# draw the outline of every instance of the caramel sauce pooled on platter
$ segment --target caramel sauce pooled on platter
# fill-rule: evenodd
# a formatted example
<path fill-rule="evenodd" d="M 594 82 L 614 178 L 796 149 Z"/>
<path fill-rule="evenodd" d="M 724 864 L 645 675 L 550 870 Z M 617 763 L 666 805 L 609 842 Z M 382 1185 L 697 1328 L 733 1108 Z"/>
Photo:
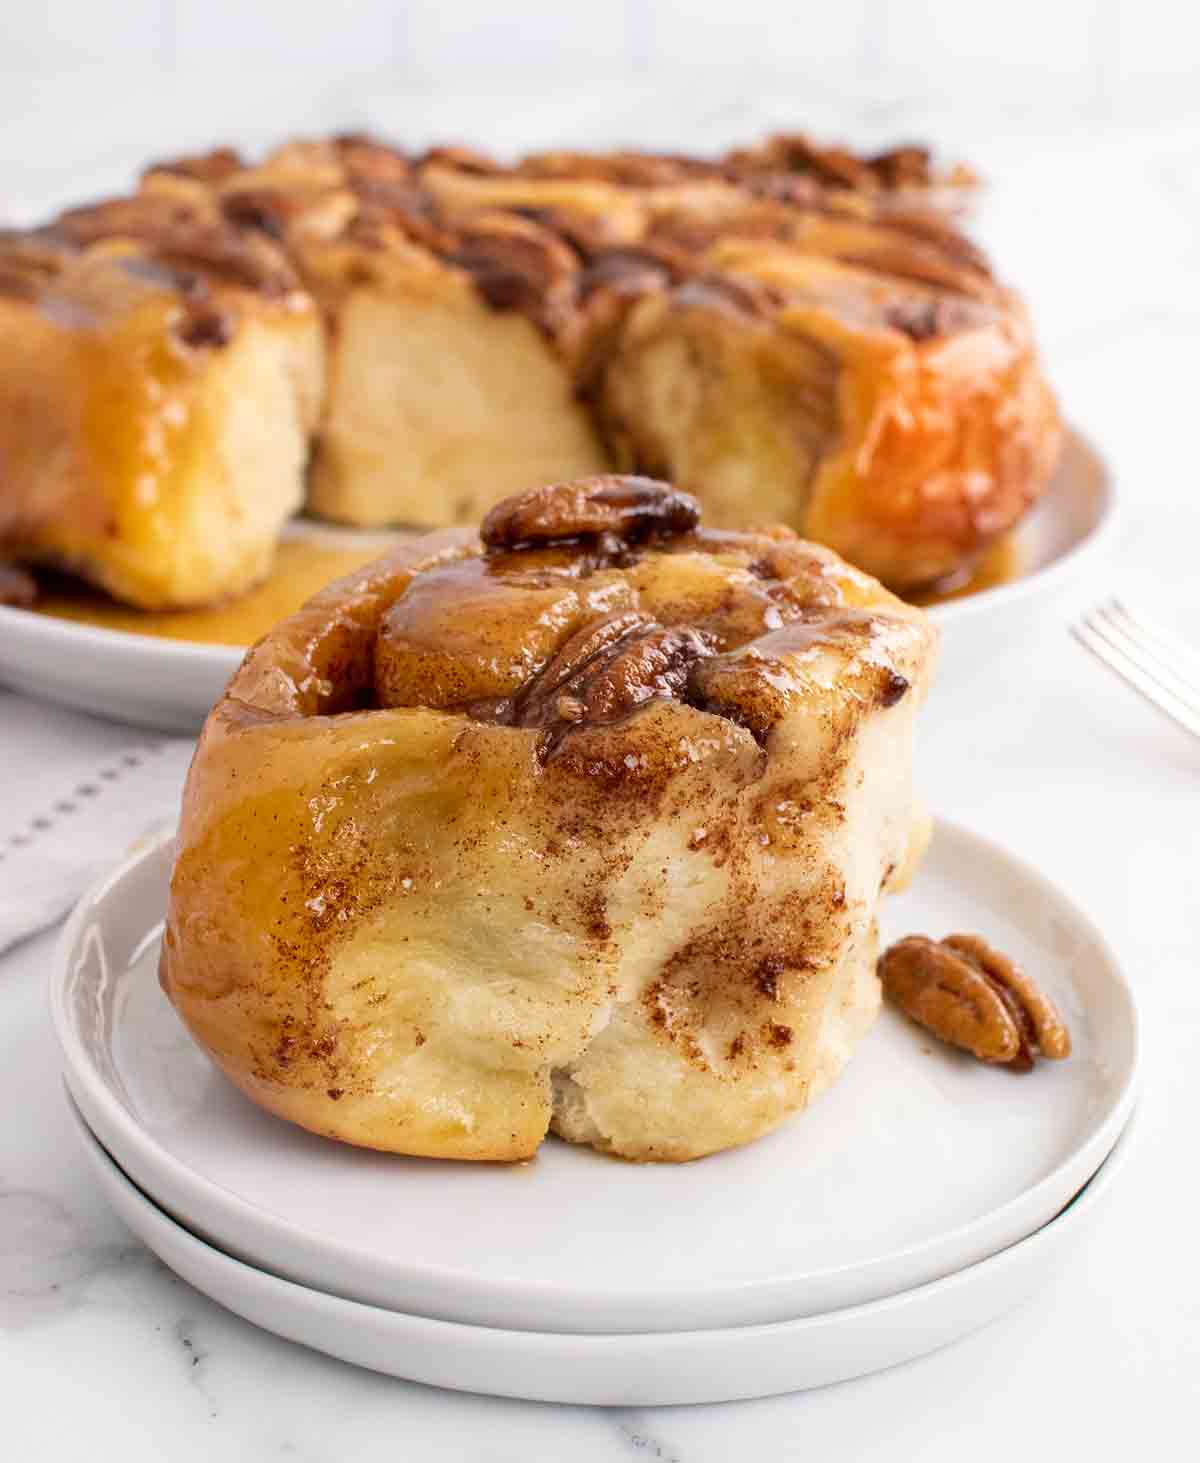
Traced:
<path fill-rule="evenodd" d="M 967 598 L 983 591 L 1001 586 L 1021 577 L 1026 569 L 1024 553 L 1015 535 L 1010 535 L 993 544 L 969 569 L 927 589 L 910 593 L 903 596 L 908 602 L 924 608 Z"/>
<path fill-rule="evenodd" d="M 345 538 L 285 539 L 278 547 L 274 568 L 266 580 L 243 595 L 214 606 L 186 610 L 145 611 L 118 604 L 100 592 L 65 576 L 40 576 L 41 587 L 33 609 L 51 617 L 114 630 L 176 640 L 235 646 L 249 646 L 329 583 L 385 553 L 388 541 L 381 536 L 359 546 L 350 546 Z M 939 586 L 906 596 L 910 602 L 925 607 L 955 601 L 1018 579 L 1024 570 L 1023 554 L 1015 536 L 995 543 L 967 573 Z"/>
<path fill-rule="evenodd" d="M 120 605 L 101 592 L 64 577 L 44 577 L 34 610 L 53 617 L 108 629 L 175 640 L 247 647 L 332 581 L 368 563 L 386 551 L 386 539 L 378 537 L 357 547 L 314 539 L 291 539 L 279 544 L 273 569 L 267 579 L 247 593 L 214 606 L 186 610 L 146 611 Z"/>

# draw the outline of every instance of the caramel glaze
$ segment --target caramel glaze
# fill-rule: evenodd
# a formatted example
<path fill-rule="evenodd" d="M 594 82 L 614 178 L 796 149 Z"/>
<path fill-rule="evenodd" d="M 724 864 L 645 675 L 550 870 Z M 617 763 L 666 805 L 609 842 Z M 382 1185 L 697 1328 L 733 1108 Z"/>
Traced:
<path fill-rule="evenodd" d="M 217 605 L 194 610 L 142 611 L 120 604 L 79 581 L 62 576 L 44 576 L 33 609 L 54 618 L 115 630 L 173 640 L 243 647 L 251 645 L 331 581 L 349 573 L 379 556 L 379 539 L 373 539 L 360 548 L 338 547 L 320 540 L 284 541 L 278 547 L 274 566 L 268 578 L 247 593 Z"/>
<path fill-rule="evenodd" d="M 960 600 L 1014 581 L 1022 577 L 1026 570 L 1025 554 L 1016 534 L 1010 534 L 993 544 L 979 558 L 959 572 L 925 589 L 906 592 L 904 598 L 909 602 L 924 608 Z"/>
<path fill-rule="evenodd" d="M 487 723 L 540 730 L 538 754 L 545 761 L 577 727 L 614 725 L 653 700 L 669 699 L 737 721 L 763 745 L 797 688 L 795 663 L 824 648 L 837 647 L 854 662 L 870 701 L 891 707 L 910 689 L 907 679 L 869 650 L 880 616 L 848 606 L 832 583 L 822 579 L 812 547 L 785 537 L 763 552 L 763 541 L 697 530 L 698 506 L 687 494 L 641 478 L 600 477 L 523 494 L 498 506 L 483 524 L 484 556 L 441 566 L 415 578 L 384 615 L 375 645 L 375 687 L 381 706 L 440 708 Z"/>
<path fill-rule="evenodd" d="M 21 573 L 22 594 L 15 594 L 18 571 L 11 570 L 14 593 L 6 598 L 0 585 L 0 603 L 15 604 L 58 619 L 157 638 L 230 646 L 249 646 L 330 581 L 353 571 L 377 556 L 378 543 L 359 549 L 333 546 L 319 541 L 283 541 L 270 576 L 247 594 L 217 605 L 195 610 L 149 612 L 123 606 L 81 582 L 62 575 L 42 575 L 35 598 L 30 577 Z M 926 607 L 959 600 L 1019 579 L 1026 570 L 1021 547 L 1014 536 L 998 542 L 965 574 L 932 589 L 905 595 L 907 602 Z M 496 570 L 497 559 L 470 560 L 443 571 L 461 594 L 468 594 L 473 583 Z M 785 582 L 775 578 L 767 581 L 758 632 L 770 629 Z M 580 543 L 578 554 L 559 555 L 560 572 L 581 573 L 586 567 L 593 576 L 599 562 L 588 557 Z M 486 694 L 476 702 L 482 716 Z M 603 587 L 599 582 L 593 586 L 593 595 Z"/>

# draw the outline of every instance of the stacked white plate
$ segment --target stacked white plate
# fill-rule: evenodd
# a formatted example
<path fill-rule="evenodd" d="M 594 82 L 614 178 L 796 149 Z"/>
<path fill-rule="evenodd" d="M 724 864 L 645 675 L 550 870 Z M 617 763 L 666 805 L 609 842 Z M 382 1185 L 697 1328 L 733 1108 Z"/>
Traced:
<path fill-rule="evenodd" d="M 51 989 L 54 1016 L 86 1152 L 115 1209 L 172 1269 L 226 1306 L 271 1331 L 364 1366 L 427 1383 L 543 1400 L 638 1405 L 754 1397 L 858 1376 L 936 1348 L 996 1318 L 1057 1274 L 1101 1207 L 1121 1165 L 1136 1088 L 1137 1026 L 1133 997 L 1112 952 L 1081 910 L 1034 872 L 981 838 L 943 823 L 913 889 L 886 907 L 885 941 L 910 932 L 979 931 L 1019 960 L 1047 987 L 1072 1029 L 1073 1057 L 1022 1076 L 977 1065 L 886 1010 L 835 1087 L 808 1112 L 757 1144 L 687 1165 L 628 1165 L 550 1140 L 528 1165 L 458 1165 L 375 1154 L 328 1142 L 265 1115 L 236 1093 L 192 1043 L 157 986 L 156 963 L 171 852 L 169 840 L 140 853 L 85 899 L 67 927 Z"/>

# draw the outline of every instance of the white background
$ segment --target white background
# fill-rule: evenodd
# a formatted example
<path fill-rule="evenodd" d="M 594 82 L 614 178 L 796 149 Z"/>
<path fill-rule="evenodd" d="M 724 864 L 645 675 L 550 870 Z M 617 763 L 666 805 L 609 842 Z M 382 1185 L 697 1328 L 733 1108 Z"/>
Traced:
<path fill-rule="evenodd" d="M 1185 0 L 1009 0 L 1002 4 L 957 0 L 616 0 L 584 5 L 564 0 L 360 0 L 338 6 L 301 0 L 41 0 L 4 0 L 2 71 L 37 84 L 101 62 L 111 73 L 140 81 L 210 68 L 224 90 L 238 87 L 237 73 L 307 64 L 390 71 L 398 82 L 427 79 L 450 64 L 460 81 L 502 68 L 536 77 L 541 67 L 568 68 L 583 83 L 588 77 L 680 69 L 787 75 L 803 99 L 849 91 L 875 105 L 956 94 L 1020 111 L 1054 110 L 1097 120 L 1139 109 L 1166 112 L 1194 105 L 1197 8 Z"/>
<path fill-rule="evenodd" d="M 807 121 L 865 139 L 915 131 L 952 144 L 996 121 L 1017 132 L 1088 138 L 1200 115 L 1200 9 L 1189 0 L 759 0 L 421 0 L 333 4 L 290 0 L 0 0 L 0 216 L 23 217 L 79 187 L 119 187 L 144 158 L 231 135 L 261 143 L 295 129 L 369 125 L 417 142 L 432 131 L 507 147 L 546 141 L 542 116 L 553 107 L 563 140 L 594 136 L 598 104 L 611 139 L 702 146 L 725 135 L 731 109 L 749 105 L 764 124 Z M 646 137 L 644 95 L 664 92 L 654 137 Z"/>

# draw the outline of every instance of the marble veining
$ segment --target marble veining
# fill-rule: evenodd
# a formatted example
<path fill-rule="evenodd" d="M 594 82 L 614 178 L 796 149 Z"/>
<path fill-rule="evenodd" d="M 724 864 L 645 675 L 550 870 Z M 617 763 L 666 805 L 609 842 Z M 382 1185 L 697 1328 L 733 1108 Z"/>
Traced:
<path fill-rule="evenodd" d="M 610 1409 L 610 1415 L 615 1423 L 619 1434 L 627 1443 L 631 1456 L 640 1460 L 659 1460 L 663 1463 L 684 1463 L 682 1455 L 673 1445 L 665 1440 L 653 1419 L 644 1413 L 626 1409 Z"/>
<path fill-rule="evenodd" d="M 208 1373 L 205 1365 L 211 1354 L 196 1333 L 204 1329 L 194 1316 L 186 1313 L 176 1321 L 172 1329 L 173 1336 L 183 1349 L 189 1384 L 197 1390 L 208 1404 L 210 1416 L 214 1418 L 219 1415 L 220 1408 L 217 1400 L 208 1387 Z"/>
<path fill-rule="evenodd" d="M 0 1327 L 12 1331 L 57 1320 L 86 1303 L 95 1278 L 136 1267 L 161 1267 L 161 1263 L 138 1242 L 96 1242 L 66 1204 L 51 1195 L 28 1189 L 0 1187 Z"/>

